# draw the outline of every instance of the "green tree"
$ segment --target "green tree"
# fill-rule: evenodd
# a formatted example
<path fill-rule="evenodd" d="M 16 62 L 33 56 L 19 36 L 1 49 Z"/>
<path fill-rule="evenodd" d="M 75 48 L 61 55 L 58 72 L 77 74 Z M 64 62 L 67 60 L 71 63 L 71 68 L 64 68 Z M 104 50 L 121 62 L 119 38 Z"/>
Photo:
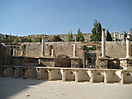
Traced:
<path fill-rule="evenodd" d="M 76 41 L 84 41 L 84 37 L 80 29 L 78 29 L 78 32 L 76 36 Z"/>
<path fill-rule="evenodd" d="M 83 50 L 96 50 L 96 46 L 89 47 L 85 46 L 84 46 Z"/>
<path fill-rule="evenodd" d="M 42 42 L 42 37 L 38 37 L 33 41 L 36 42 Z"/>
<path fill-rule="evenodd" d="M 54 38 L 50 41 L 55 42 L 62 41 L 62 40 L 59 35 L 58 35 L 54 36 Z"/>
<path fill-rule="evenodd" d="M 69 33 L 68 31 L 68 41 L 72 41 L 73 39 L 73 35 L 71 30 Z"/>
<path fill-rule="evenodd" d="M 20 42 L 26 42 L 26 39 L 28 38 L 19 38 Z"/>
<path fill-rule="evenodd" d="M 9 35 L 7 39 L 8 42 L 13 42 L 13 38 L 12 35 Z"/>
<path fill-rule="evenodd" d="M 19 38 L 17 37 L 16 37 L 13 42 L 14 43 L 18 43 L 19 42 Z"/>
<path fill-rule="evenodd" d="M 107 33 L 106 40 L 108 41 L 112 41 L 112 39 L 111 35 L 107 29 Z"/>
<path fill-rule="evenodd" d="M 26 42 L 32 42 L 31 38 L 30 37 L 29 35 L 28 38 L 25 39 Z"/>
<path fill-rule="evenodd" d="M 93 41 L 101 41 L 102 33 L 102 28 L 101 23 L 96 20 L 95 21 L 93 25 L 94 26 L 91 31 L 92 31 L 92 35 L 90 37 L 92 42 Z"/>

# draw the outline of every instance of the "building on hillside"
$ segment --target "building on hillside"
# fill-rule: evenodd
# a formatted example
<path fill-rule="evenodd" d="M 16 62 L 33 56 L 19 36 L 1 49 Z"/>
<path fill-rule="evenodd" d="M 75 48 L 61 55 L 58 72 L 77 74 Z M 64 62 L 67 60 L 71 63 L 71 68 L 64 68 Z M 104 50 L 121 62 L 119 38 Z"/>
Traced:
<path fill-rule="evenodd" d="M 132 41 L 132 29 L 130 29 L 130 33 L 128 33 L 128 35 L 131 41 Z"/>
<path fill-rule="evenodd" d="M 126 39 L 127 35 L 126 33 L 119 33 L 118 31 L 114 31 L 113 38 L 114 41 L 122 41 Z"/>

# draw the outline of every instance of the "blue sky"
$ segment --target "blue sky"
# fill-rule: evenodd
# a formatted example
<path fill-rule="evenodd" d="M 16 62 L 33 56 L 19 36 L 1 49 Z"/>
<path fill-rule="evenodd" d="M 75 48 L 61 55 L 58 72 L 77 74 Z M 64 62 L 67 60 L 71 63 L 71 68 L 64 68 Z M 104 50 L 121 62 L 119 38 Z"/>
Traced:
<path fill-rule="evenodd" d="M 56 34 L 67 33 L 71 30 L 74 33 L 78 32 L 77 31 L 79 27 L 83 33 L 91 33 L 91 29 L 93 28 L 93 23 L 95 19 L 101 22 L 102 26 L 109 30 L 111 32 L 115 31 L 119 31 L 120 33 L 125 32 L 123 31 L 129 32 L 130 28 L 132 28 L 132 0 L 0 0 L 0 32 L 6 34 L 10 33 L 17 36 L 35 34 Z"/>

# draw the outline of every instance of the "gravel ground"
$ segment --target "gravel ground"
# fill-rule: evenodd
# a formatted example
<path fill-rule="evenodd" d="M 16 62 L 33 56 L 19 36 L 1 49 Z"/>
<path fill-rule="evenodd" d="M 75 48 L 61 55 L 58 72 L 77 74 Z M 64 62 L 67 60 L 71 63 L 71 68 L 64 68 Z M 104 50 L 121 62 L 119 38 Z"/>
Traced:
<path fill-rule="evenodd" d="M 96 83 L 80 82 L 82 83 L 71 82 L 53 81 L 49 81 L 30 79 L 14 78 L 10 78 L 0 77 L 0 99 L 132 99 L 132 84 L 112 84 Z"/>

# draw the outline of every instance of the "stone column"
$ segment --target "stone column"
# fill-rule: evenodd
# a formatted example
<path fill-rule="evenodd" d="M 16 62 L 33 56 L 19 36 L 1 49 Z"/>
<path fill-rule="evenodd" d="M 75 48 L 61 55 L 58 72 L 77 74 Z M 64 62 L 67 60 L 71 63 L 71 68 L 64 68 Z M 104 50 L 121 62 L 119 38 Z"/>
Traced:
<path fill-rule="evenodd" d="M 52 79 L 52 70 L 50 68 L 48 71 L 48 80 L 51 81 Z"/>
<path fill-rule="evenodd" d="M 54 56 L 54 49 L 51 49 L 51 56 Z"/>
<path fill-rule="evenodd" d="M 108 83 L 108 71 L 106 69 L 104 72 L 104 83 Z"/>
<path fill-rule="evenodd" d="M 13 55 L 11 56 L 16 56 L 16 49 L 13 49 Z"/>
<path fill-rule="evenodd" d="M 121 74 L 121 78 L 120 83 L 122 84 L 126 83 L 124 81 L 124 73 L 122 69 Z"/>
<path fill-rule="evenodd" d="M 25 72 L 25 75 L 24 79 L 27 79 L 28 77 L 28 68 L 24 68 Z"/>
<path fill-rule="evenodd" d="M 24 56 L 24 51 L 21 51 L 21 56 Z"/>
<path fill-rule="evenodd" d="M 62 72 L 63 73 L 62 77 L 62 81 L 66 81 L 66 70 L 63 69 Z"/>
<path fill-rule="evenodd" d="M 37 79 L 40 80 L 41 78 L 41 69 L 40 68 L 36 68 L 37 74 Z"/>
<path fill-rule="evenodd" d="M 41 59 L 38 59 L 38 64 L 41 65 Z"/>
<path fill-rule="evenodd" d="M 71 44 L 73 45 L 73 57 L 75 57 L 76 49 L 75 44 Z"/>
<path fill-rule="evenodd" d="M 44 50 L 45 46 L 45 42 L 43 38 L 42 41 L 42 43 L 41 54 L 42 57 L 45 56 Z"/>
<path fill-rule="evenodd" d="M 6 71 L 7 67 L 4 67 L 4 77 L 8 76 L 6 74 L 8 73 L 6 72 L 7 70 Z"/>
<path fill-rule="evenodd" d="M 126 58 L 130 58 L 130 44 L 129 37 L 127 37 L 126 42 Z"/>
<path fill-rule="evenodd" d="M 95 76 L 94 71 L 91 71 L 90 82 L 91 83 L 95 82 L 94 81 L 94 74 Z"/>
<path fill-rule="evenodd" d="M 102 57 L 105 57 L 105 28 L 102 28 Z"/>
<path fill-rule="evenodd" d="M 86 60 L 86 68 L 88 68 L 88 60 Z"/>
<path fill-rule="evenodd" d="M 75 37 L 75 43 L 76 41 L 76 35 Z"/>
<path fill-rule="evenodd" d="M 19 67 L 14 67 L 14 76 L 15 78 L 19 77 Z"/>
<path fill-rule="evenodd" d="M 75 71 L 74 72 L 75 78 L 75 82 L 79 82 L 79 71 L 77 70 Z"/>

